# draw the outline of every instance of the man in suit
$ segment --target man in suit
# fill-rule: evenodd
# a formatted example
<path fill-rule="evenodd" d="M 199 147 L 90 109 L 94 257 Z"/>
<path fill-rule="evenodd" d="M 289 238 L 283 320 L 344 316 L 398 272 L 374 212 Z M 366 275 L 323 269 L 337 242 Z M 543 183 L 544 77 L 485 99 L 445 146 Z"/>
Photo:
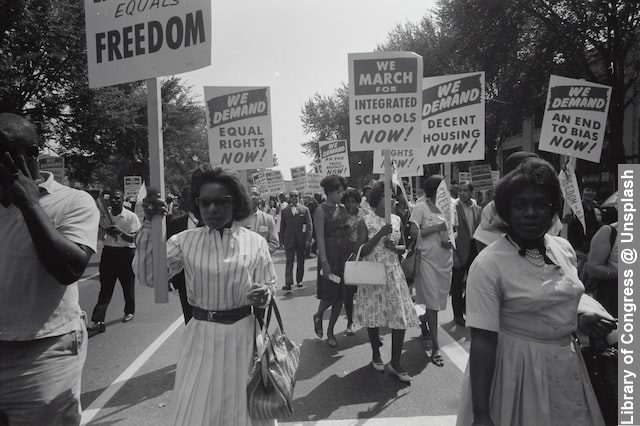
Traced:
<path fill-rule="evenodd" d="M 470 266 L 477 254 L 476 246 L 473 240 L 473 235 L 480 222 L 482 209 L 471 197 L 473 186 L 470 182 L 463 182 L 458 185 L 458 194 L 459 198 L 454 201 L 454 205 L 456 210 L 458 223 L 456 241 L 456 247 L 454 251 L 454 263 L 452 271 L 452 283 L 451 287 L 452 305 L 455 323 L 461 326 L 465 325 L 464 315 L 465 311 L 465 302 L 464 295 L 466 284 L 465 278 Z"/>
<path fill-rule="evenodd" d="M 174 235 L 189 229 L 195 228 L 199 226 L 199 221 L 194 213 L 193 201 L 190 195 L 190 187 L 186 186 L 182 191 L 182 195 L 180 202 L 182 208 L 188 214 L 173 218 L 168 218 L 167 223 L 167 239 Z M 180 298 L 185 324 L 189 322 L 193 315 L 193 306 L 188 303 L 187 296 L 184 270 L 178 274 L 169 280 L 172 285 L 178 292 Z"/>
<path fill-rule="evenodd" d="M 240 225 L 250 230 L 259 234 L 266 239 L 271 253 L 273 254 L 280 246 L 280 242 L 276 230 L 275 219 L 270 215 L 260 210 L 259 207 L 261 200 L 261 194 L 256 186 L 249 187 L 249 193 L 251 197 L 251 203 L 252 213 L 245 219 L 239 222 Z"/>
<path fill-rule="evenodd" d="M 293 283 L 293 266 L 294 258 L 297 258 L 296 279 L 297 287 L 302 287 L 304 268 L 305 252 L 308 247 L 310 247 L 313 230 L 312 219 L 308 208 L 299 203 L 299 195 L 298 191 L 291 191 L 289 205 L 281 211 L 280 234 L 280 241 L 285 249 L 286 259 L 285 282 L 284 291 L 291 291 Z"/>

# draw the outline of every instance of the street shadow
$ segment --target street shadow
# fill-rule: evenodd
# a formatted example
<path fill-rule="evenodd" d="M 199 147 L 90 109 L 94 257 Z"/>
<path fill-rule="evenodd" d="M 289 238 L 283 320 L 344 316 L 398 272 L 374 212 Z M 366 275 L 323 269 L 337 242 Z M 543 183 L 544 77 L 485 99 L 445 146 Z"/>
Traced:
<path fill-rule="evenodd" d="M 299 367 L 296 374 L 296 380 L 300 381 L 310 379 L 314 377 L 318 374 L 338 361 L 343 357 L 337 349 L 329 347 L 325 341 L 316 338 L 305 339 L 300 346 L 300 358 Z"/>
<path fill-rule="evenodd" d="M 401 392 L 410 385 L 401 382 L 396 378 L 388 374 L 374 371 L 371 366 L 366 365 L 342 377 L 334 374 L 327 379 L 305 396 L 294 400 L 293 405 L 294 416 L 287 421 L 316 421 L 329 418 L 333 412 L 344 406 L 356 404 L 373 404 L 367 409 L 358 413 L 357 418 L 371 418 L 376 416 L 393 403 L 405 396 L 407 392 Z"/>
<path fill-rule="evenodd" d="M 104 323 L 106 328 L 107 328 L 116 324 L 123 324 L 121 319 L 115 319 Z M 88 332 L 88 338 L 91 338 L 98 335 L 103 334 L 102 332 L 87 330 Z"/>
<path fill-rule="evenodd" d="M 102 416 L 92 420 L 91 424 L 97 426 L 105 426 L 114 424 L 124 420 L 121 418 L 117 418 L 121 412 L 148 400 L 156 398 L 173 389 L 175 378 L 176 363 L 174 364 L 149 373 L 131 378 L 127 382 L 106 404 L 103 408 L 118 408 Z M 107 388 L 102 388 L 94 391 L 82 393 L 81 398 L 82 407 L 87 407 Z"/>
<path fill-rule="evenodd" d="M 453 320 L 447 323 L 441 324 L 440 323 L 440 327 L 446 331 L 451 337 L 459 343 L 470 341 L 471 337 L 470 328 L 457 325 Z"/>
<path fill-rule="evenodd" d="M 287 300 L 292 299 L 298 297 L 305 297 L 315 295 L 317 291 L 316 288 L 316 279 L 309 280 L 303 281 L 303 287 L 301 288 L 297 287 L 294 283 L 292 290 L 288 291 L 282 290 L 281 286 L 278 288 L 277 295 L 280 298 L 277 300 Z"/>

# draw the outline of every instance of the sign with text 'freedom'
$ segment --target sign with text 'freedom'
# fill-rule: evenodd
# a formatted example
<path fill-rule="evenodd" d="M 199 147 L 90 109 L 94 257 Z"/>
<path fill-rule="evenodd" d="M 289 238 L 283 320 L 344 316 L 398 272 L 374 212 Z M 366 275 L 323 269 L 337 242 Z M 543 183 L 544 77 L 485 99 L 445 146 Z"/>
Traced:
<path fill-rule="evenodd" d="M 205 67 L 211 64 L 211 0 L 127 0 L 113 1 L 85 0 L 85 15 L 89 87 L 94 88 L 113 85 L 161 76 L 177 74 Z"/>
<path fill-rule="evenodd" d="M 421 124 L 420 113 L 422 106 L 422 76 L 423 70 L 422 57 L 412 52 L 376 52 L 348 54 L 349 66 L 349 99 L 350 145 L 351 151 L 369 151 L 417 147 L 421 145 Z"/>
<path fill-rule="evenodd" d="M 270 95 L 268 87 L 205 87 L 204 91 L 207 110 L 206 114 L 210 161 L 227 169 L 244 170 L 273 167 L 273 162 Z"/>

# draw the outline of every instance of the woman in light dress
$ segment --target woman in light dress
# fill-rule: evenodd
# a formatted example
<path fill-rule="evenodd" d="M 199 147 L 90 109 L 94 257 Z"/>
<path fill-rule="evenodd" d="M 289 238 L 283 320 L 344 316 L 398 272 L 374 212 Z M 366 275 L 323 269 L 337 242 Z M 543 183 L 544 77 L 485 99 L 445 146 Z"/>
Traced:
<path fill-rule="evenodd" d="M 595 313 L 578 314 L 578 303 L 585 289 L 577 276 L 575 252 L 567 240 L 547 234 L 555 214 L 561 208 L 561 193 L 557 175 L 550 164 L 540 159 L 528 159 L 500 181 L 495 192 L 495 204 L 498 214 L 505 220 L 507 234 L 483 250 L 470 267 L 467 285 L 467 324 L 471 329 L 471 345 L 469 363 L 465 375 L 457 426 L 602 426 L 604 422 L 578 346 L 571 334 L 578 329 L 593 337 L 601 337 L 610 332 L 614 324 Z"/>
<path fill-rule="evenodd" d="M 385 263 L 386 284 L 382 286 L 359 286 L 356 296 L 354 317 L 356 323 L 367 328 L 372 351 L 372 367 L 378 371 L 384 371 L 385 366 L 380 353 L 379 327 L 390 327 L 392 335 L 392 350 L 391 359 L 387 366 L 388 371 L 403 382 L 411 382 L 411 377 L 401 364 L 401 357 L 406 328 L 419 325 L 403 271 L 400 265 L 398 254 L 404 252 L 404 247 L 401 243 L 401 219 L 396 215 L 391 215 L 391 224 L 385 224 L 384 197 L 384 182 L 378 181 L 372 187 L 368 194 L 368 201 L 372 210 L 365 215 L 360 225 L 358 235 L 358 247 L 362 246 L 361 254 L 365 261 Z"/>
<path fill-rule="evenodd" d="M 249 372 L 252 367 L 255 342 L 255 321 L 251 307 L 264 307 L 275 293 L 276 276 L 266 239 L 236 223 L 250 215 L 250 199 L 237 174 L 232 171 L 206 165 L 193 172 L 191 186 L 198 217 L 206 226 L 187 230 L 171 237 L 167 243 L 167 261 L 169 278 L 184 269 L 188 302 L 194 306 L 194 318 L 185 327 L 177 368 L 172 403 L 171 426 L 243 426 L 276 424 L 275 420 L 257 420 L 249 418 L 247 406 L 247 387 Z M 151 217 L 167 212 L 164 202 L 157 198 L 157 191 L 149 191 L 150 195 L 145 201 L 146 222 L 137 238 L 137 250 L 134 265 L 137 278 L 145 284 L 153 285 Z"/>
<path fill-rule="evenodd" d="M 438 312 L 445 309 L 451 285 L 453 261 L 453 253 L 445 222 L 442 214 L 435 204 L 437 188 L 444 177 L 437 175 L 432 175 L 425 180 L 423 186 L 425 198 L 416 205 L 411 214 L 410 220 L 417 228 L 413 232 L 416 237 L 416 244 L 421 253 L 419 268 L 415 278 L 416 302 L 425 305 L 426 311 L 420 318 L 423 335 L 428 336 L 427 323 L 429 328 L 432 347 L 430 361 L 441 368 L 444 364 L 443 356 L 439 353 L 438 328 Z"/>
<path fill-rule="evenodd" d="M 358 191 L 354 188 L 349 187 L 345 191 L 341 202 L 344 204 L 348 214 L 347 220 L 348 232 L 348 239 L 351 246 L 351 256 L 355 257 L 357 250 L 358 230 L 361 225 L 363 217 L 365 214 L 364 210 L 360 207 L 362 197 Z M 347 328 L 344 335 L 352 336 L 356 333 L 353 320 L 354 298 L 357 291 L 357 286 L 353 285 L 345 284 L 346 288 L 345 293 L 344 304 L 345 314 L 347 318 Z"/>

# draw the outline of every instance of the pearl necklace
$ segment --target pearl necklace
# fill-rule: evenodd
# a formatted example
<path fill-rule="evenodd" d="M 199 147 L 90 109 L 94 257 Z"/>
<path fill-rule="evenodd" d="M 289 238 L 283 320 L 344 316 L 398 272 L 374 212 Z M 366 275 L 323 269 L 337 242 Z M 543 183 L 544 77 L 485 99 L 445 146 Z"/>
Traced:
<path fill-rule="evenodd" d="M 544 256 L 536 249 L 526 249 L 525 254 L 525 259 L 534 266 L 539 267 L 544 267 L 546 263 L 545 264 Z"/>

